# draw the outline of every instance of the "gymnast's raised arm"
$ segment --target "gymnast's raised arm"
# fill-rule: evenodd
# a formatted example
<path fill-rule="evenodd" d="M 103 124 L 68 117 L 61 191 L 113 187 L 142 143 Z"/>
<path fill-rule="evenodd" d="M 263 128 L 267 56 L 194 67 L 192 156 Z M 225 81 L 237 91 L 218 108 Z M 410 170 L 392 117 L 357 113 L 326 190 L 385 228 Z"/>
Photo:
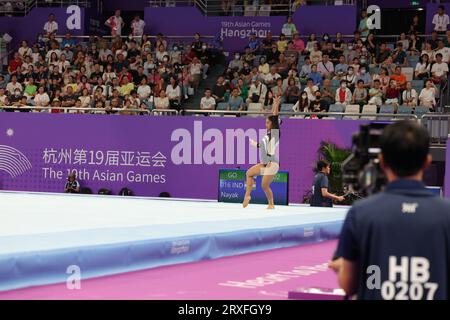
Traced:
<path fill-rule="evenodd" d="M 281 96 L 276 96 L 275 98 L 274 96 L 272 107 L 272 113 L 274 116 L 278 116 L 281 104 Z"/>

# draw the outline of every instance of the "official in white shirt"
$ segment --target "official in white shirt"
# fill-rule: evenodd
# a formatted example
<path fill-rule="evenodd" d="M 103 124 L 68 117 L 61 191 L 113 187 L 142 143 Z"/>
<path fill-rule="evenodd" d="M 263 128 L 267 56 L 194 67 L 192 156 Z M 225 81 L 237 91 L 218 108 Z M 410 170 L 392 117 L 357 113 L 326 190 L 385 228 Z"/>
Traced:
<path fill-rule="evenodd" d="M 131 24 L 132 34 L 133 36 L 138 37 L 142 37 L 144 33 L 144 29 L 146 25 L 145 21 L 141 19 L 139 15 L 136 15 L 134 19 Z"/>
<path fill-rule="evenodd" d="M 435 83 L 438 83 L 445 80 L 447 77 L 449 71 L 448 64 L 444 62 L 443 63 L 443 58 L 442 54 L 438 53 L 436 55 L 436 61 L 431 68 L 431 74 L 433 79 Z"/>
<path fill-rule="evenodd" d="M 450 23 L 449 15 L 445 14 L 445 7 L 441 4 L 438 8 L 437 12 L 434 16 L 432 22 L 434 26 L 434 31 L 438 32 L 438 34 L 445 34 L 447 30 L 447 27 Z"/>
<path fill-rule="evenodd" d="M 44 28 L 43 28 L 46 34 L 46 35 L 55 34 L 57 33 L 58 29 L 58 24 L 55 20 L 55 16 L 52 12 L 49 16 L 48 21 L 45 23 Z"/>

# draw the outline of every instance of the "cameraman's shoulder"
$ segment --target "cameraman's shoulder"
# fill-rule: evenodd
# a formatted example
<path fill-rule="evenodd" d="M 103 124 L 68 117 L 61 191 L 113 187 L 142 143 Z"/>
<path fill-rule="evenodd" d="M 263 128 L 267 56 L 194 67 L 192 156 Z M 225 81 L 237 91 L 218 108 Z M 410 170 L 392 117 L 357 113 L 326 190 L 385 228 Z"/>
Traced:
<path fill-rule="evenodd" d="M 446 213 L 450 216 L 450 199 L 446 198 L 448 199 L 441 198 L 437 196 L 432 198 L 434 202 L 433 205 L 434 206 L 441 211 L 442 211 Z"/>

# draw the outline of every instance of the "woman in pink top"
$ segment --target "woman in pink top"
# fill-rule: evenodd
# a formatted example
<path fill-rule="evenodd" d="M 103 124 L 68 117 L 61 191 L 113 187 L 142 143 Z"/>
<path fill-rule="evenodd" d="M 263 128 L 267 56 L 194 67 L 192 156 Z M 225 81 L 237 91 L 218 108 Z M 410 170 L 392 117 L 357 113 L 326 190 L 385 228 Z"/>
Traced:
<path fill-rule="evenodd" d="M 297 33 L 296 32 L 292 41 L 293 41 L 293 49 L 301 53 L 303 52 L 305 48 L 305 44 L 303 40 L 301 39 L 299 34 Z"/>

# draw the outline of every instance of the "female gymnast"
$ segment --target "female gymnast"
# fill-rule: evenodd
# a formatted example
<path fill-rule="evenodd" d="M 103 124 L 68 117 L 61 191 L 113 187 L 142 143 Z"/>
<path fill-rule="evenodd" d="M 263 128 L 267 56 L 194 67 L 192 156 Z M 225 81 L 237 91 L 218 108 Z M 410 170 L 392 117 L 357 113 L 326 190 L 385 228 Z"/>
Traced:
<path fill-rule="evenodd" d="M 252 166 L 246 173 L 246 192 L 243 203 L 243 207 L 246 208 L 251 200 L 251 193 L 255 182 L 254 177 L 261 175 L 262 179 L 261 186 L 268 200 L 268 209 L 275 209 L 273 194 L 270 185 L 279 169 L 279 161 L 275 154 L 276 145 L 278 144 L 280 135 L 279 128 L 280 128 L 279 111 L 281 103 L 281 95 L 274 98 L 272 106 L 272 115 L 268 116 L 265 123 L 267 133 L 262 140 L 258 143 L 250 138 L 250 144 L 260 149 L 260 155 L 261 163 Z"/>

